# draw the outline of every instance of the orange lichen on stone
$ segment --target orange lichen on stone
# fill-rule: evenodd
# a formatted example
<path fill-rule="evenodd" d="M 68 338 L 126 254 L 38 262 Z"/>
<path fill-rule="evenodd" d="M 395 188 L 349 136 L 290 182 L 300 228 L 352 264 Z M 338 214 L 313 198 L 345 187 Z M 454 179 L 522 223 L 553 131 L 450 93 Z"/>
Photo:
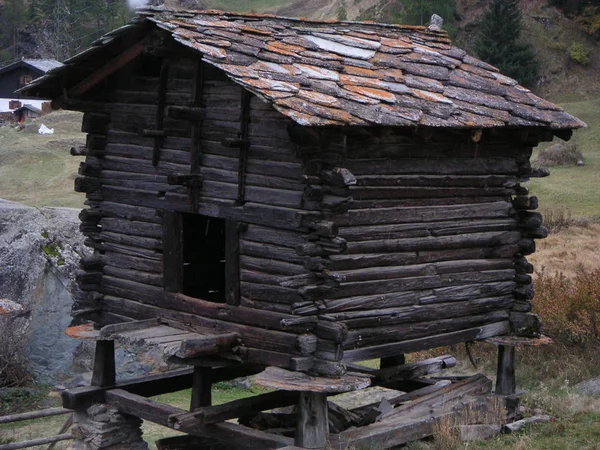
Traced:
<path fill-rule="evenodd" d="M 94 339 L 99 336 L 99 332 L 95 329 L 93 323 L 87 323 L 81 325 L 69 327 L 65 330 L 65 334 L 70 337 L 76 339 Z"/>
<path fill-rule="evenodd" d="M 345 88 L 352 91 L 365 96 L 388 102 L 395 103 L 396 99 L 394 94 L 378 89 L 367 87 L 351 85 L 347 85 Z"/>
<path fill-rule="evenodd" d="M 314 103 L 321 104 L 327 106 L 333 106 L 339 103 L 339 100 L 335 97 L 326 94 L 320 93 L 313 91 L 303 90 L 299 90 L 298 96 L 306 99 Z"/>
<path fill-rule="evenodd" d="M 270 30 L 262 29 L 257 28 L 246 25 L 241 25 L 239 28 L 243 31 L 249 33 L 261 35 L 268 36 L 272 35 L 272 32 Z"/>
<path fill-rule="evenodd" d="M 289 56 L 297 56 L 297 53 L 305 50 L 305 48 L 293 45 L 287 44 L 277 41 L 267 44 L 266 49 L 273 52 Z"/>
<path fill-rule="evenodd" d="M 353 66 L 347 65 L 343 68 L 344 72 L 350 75 L 373 78 L 378 78 L 379 76 L 378 72 L 375 71 L 371 69 L 364 68 Z"/>
<path fill-rule="evenodd" d="M 393 39 L 381 37 L 381 44 L 389 47 L 398 48 L 405 48 L 409 49 L 413 47 L 413 44 L 404 40 L 400 39 Z"/>
<path fill-rule="evenodd" d="M 352 85 L 368 87 L 379 88 L 385 89 L 386 85 L 387 84 L 376 78 L 371 78 L 351 75 L 341 74 L 340 77 L 340 83 L 344 85 Z"/>

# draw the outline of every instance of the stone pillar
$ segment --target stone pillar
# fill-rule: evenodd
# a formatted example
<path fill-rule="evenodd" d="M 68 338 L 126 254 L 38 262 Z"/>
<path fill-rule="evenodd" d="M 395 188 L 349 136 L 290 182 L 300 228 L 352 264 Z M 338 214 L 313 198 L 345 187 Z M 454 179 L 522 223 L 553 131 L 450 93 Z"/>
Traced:
<path fill-rule="evenodd" d="M 122 413 L 115 409 L 103 404 L 96 404 L 83 411 L 75 411 L 72 432 L 74 438 L 68 450 L 148 450 L 148 444 L 143 441 L 141 428 L 142 420 Z"/>

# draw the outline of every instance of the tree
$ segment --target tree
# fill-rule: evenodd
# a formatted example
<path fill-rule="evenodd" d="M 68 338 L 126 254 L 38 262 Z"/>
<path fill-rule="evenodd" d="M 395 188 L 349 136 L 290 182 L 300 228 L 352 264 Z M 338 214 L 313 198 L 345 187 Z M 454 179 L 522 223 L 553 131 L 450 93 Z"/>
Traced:
<path fill-rule="evenodd" d="M 522 14 L 520 9 L 519 0 L 493 0 L 489 10 L 485 14 L 480 25 L 479 35 L 475 47 L 476 52 L 481 59 L 499 68 L 502 73 L 515 79 L 525 86 L 532 87 L 535 83 L 538 71 L 538 63 L 532 47 L 521 40 L 522 22 Z"/>

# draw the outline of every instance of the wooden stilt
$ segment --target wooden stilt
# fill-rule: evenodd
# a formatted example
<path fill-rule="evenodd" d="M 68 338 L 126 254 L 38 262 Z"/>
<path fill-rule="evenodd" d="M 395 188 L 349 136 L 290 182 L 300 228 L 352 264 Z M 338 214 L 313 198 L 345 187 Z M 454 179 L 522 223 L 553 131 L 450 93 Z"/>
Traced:
<path fill-rule="evenodd" d="M 327 394 L 318 392 L 302 392 L 300 396 L 297 419 L 297 425 L 295 441 L 295 445 L 301 447 L 309 449 L 323 449 L 327 446 L 328 424 Z"/>
<path fill-rule="evenodd" d="M 114 340 L 98 340 L 96 343 L 93 372 L 91 381 L 91 385 L 100 387 L 113 386 L 116 382 L 116 377 L 114 353 Z"/>
<path fill-rule="evenodd" d="M 502 395 L 512 395 L 516 393 L 515 362 L 515 346 L 498 345 L 498 352 L 497 376 L 496 389 L 496 393 Z"/>
<path fill-rule="evenodd" d="M 195 366 L 194 368 L 192 390 L 190 409 L 192 411 L 199 407 L 212 406 L 212 394 L 211 390 L 212 386 L 212 368 L 208 367 Z"/>
<path fill-rule="evenodd" d="M 386 357 L 380 359 L 380 369 L 385 369 L 393 367 L 395 367 L 406 364 L 406 359 L 404 354 L 401 354 L 401 355 Z"/>

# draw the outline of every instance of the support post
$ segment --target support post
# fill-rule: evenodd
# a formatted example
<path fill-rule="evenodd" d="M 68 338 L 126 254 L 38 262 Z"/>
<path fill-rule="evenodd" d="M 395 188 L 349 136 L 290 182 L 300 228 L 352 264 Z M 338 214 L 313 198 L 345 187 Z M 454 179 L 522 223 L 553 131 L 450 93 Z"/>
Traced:
<path fill-rule="evenodd" d="M 105 387 L 115 385 L 116 381 L 114 341 L 112 340 L 98 340 L 96 342 L 94 362 L 93 372 L 91 382 L 91 386 Z"/>
<path fill-rule="evenodd" d="M 302 392 L 300 395 L 297 417 L 297 424 L 295 440 L 295 446 L 311 449 L 323 449 L 327 446 L 328 426 L 327 394 L 318 392 Z"/>
<path fill-rule="evenodd" d="M 406 364 L 406 359 L 404 354 L 401 354 L 401 355 L 386 357 L 380 359 L 380 369 L 385 369 L 395 367 Z"/>
<path fill-rule="evenodd" d="M 516 391 L 515 364 L 515 346 L 499 345 L 498 350 L 497 376 L 496 387 L 496 393 L 500 395 L 514 395 Z"/>
<path fill-rule="evenodd" d="M 212 368 L 199 366 L 194 366 L 192 390 L 190 407 L 190 411 L 194 411 L 196 408 L 208 406 L 212 406 L 212 394 L 211 390 L 212 386 Z"/>

